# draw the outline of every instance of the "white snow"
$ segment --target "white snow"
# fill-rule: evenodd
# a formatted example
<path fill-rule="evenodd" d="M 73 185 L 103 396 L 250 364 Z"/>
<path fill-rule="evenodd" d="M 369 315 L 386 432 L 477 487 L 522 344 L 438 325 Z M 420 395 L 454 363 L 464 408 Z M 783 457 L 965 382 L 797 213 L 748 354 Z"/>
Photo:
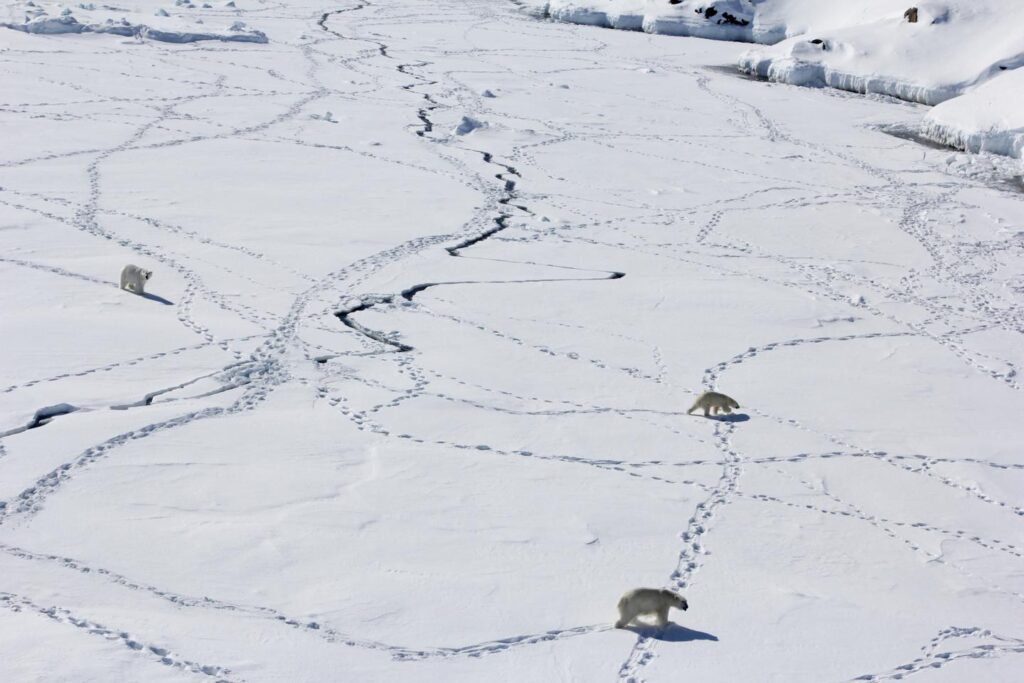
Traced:
<path fill-rule="evenodd" d="M 774 42 L 781 39 L 784 28 L 774 25 L 764 26 L 756 7 L 745 0 L 717 0 L 711 3 L 688 0 L 672 4 L 666 1 L 648 0 L 551 0 L 542 4 L 532 4 L 527 0 L 528 12 L 563 22 L 681 36 L 692 36 L 728 40 Z"/>
<path fill-rule="evenodd" d="M 202 19 L 189 16 L 172 16 L 164 7 L 158 7 L 147 14 L 139 8 L 134 11 L 104 5 L 98 8 L 92 3 L 80 4 L 78 12 L 82 18 L 76 17 L 70 8 L 48 3 L 42 6 L 30 5 L 35 9 L 25 10 L 15 4 L 4 7 L 9 21 L 0 21 L 0 27 L 41 35 L 79 34 L 84 33 L 109 34 L 126 37 L 172 43 L 190 43 L 204 41 L 267 43 L 268 39 L 265 33 L 259 30 L 247 28 L 244 22 L 234 22 L 220 30 L 197 32 L 191 27 L 192 23 L 205 24 Z"/>
<path fill-rule="evenodd" d="M 883 16 L 901 15 L 909 5 L 901 0 L 859 0 L 855 2 L 824 2 L 816 0 L 682 0 L 675 2 L 666 0 L 525 0 L 524 7 L 529 12 L 559 21 L 671 35 L 772 44 L 789 37 L 815 31 L 861 25 L 872 22 Z"/>
<path fill-rule="evenodd" d="M 933 105 L 958 95 L 1004 70 L 1024 66 L 1024 47 L 1015 28 L 1024 25 L 1024 4 L 1015 0 L 938 0 L 915 4 L 902 0 L 860 0 L 856 2 L 824 2 L 820 0 L 683 0 L 674 3 L 663 0 L 552 0 L 539 4 L 526 0 L 525 11 L 559 21 L 652 33 L 766 44 L 743 53 L 736 62 L 741 70 L 770 80 L 805 86 L 828 86 L 861 93 L 881 94 Z M 918 10 L 918 20 L 911 24 L 904 15 L 912 5 Z"/>
<path fill-rule="evenodd" d="M 861 93 L 883 94 L 926 104 L 936 104 L 958 95 L 1009 68 L 1024 66 L 1024 49 L 1019 32 L 1010 28 L 1024 25 L 1024 4 L 1013 0 L 948 0 L 918 4 L 918 22 L 910 24 L 903 15 L 905 3 L 888 2 L 888 11 L 878 11 L 849 24 L 834 22 L 823 25 L 810 25 L 804 33 L 773 46 L 754 48 L 740 57 L 739 65 L 742 70 L 773 80 L 798 85 L 828 86 Z"/>
<path fill-rule="evenodd" d="M 934 107 L 924 118 L 921 131 L 924 136 L 936 142 L 972 152 L 988 152 L 1017 158 L 1021 158 L 1024 151 L 1024 68 L 1004 73 L 968 93 Z"/>
<path fill-rule="evenodd" d="M 78 23 L 187 31 L 197 17 L 224 35 L 235 20 L 267 32 L 271 44 L 160 42 L 84 31 L 50 35 L 0 29 L 4 66 L 0 102 L 0 681 L 221 681 L 255 683 L 552 681 L 745 682 L 1017 681 L 1024 658 L 1024 424 L 1024 204 L 1018 160 L 939 149 L 883 132 L 918 129 L 925 106 L 742 78 L 720 69 L 750 45 L 541 22 L 500 1 L 403 0 L 333 5 L 244 1 L 211 9 L 137 0 L 124 9 L 72 10 Z M 666 631 L 613 629 L 619 595 L 641 585 L 683 591 L 691 606 Z M 742 408 L 727 420 L 685 415 L 696 393 L 713 388 L 735 397 Z M 142 297 L 117 289 L 118 275 L 127 262 L 155 272 Z M 22 26 L 27 5 L 6 4 L 2 20 Z M 467 135 L 451 135 L 466 118 L 490 124 Z"/>
<path fill-rule="evenodd" d="M 66 33 L 76 33 L 81 32 L 84 28 L 73 16 L 63 14 L 56 17 L 52 17 L 44 15 L 35 16 L 24 23 L 20 28 L 28 33 L 39 34 L 47 34 L 52 35 Z"/>

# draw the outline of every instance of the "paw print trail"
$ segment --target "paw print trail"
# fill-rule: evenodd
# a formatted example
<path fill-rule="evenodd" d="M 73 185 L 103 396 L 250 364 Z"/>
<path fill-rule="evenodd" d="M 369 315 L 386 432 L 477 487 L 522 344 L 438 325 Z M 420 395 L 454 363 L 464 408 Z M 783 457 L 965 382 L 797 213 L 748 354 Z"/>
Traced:
<path fill-rule="evenodd" d="M 37 385 L 119 369 L 109 381 L 139 365 L 156 373 L 194 349 L 230 354 L 200 370 L 166 376 L 116 401 L 141 422 L 98 435 L 15 483 L 0 508 L 0 561 L 125 599 L 123 617 L 12 584 L 0 605 L 27 620 L 50 620 L 83 639 L 200 680 L 261 681 L 288 656 L 322 655 L 393 678 L 424 678 L 444 668 L 476 678 L 537 668 L 602 649 L 599 674 L 628 683 L 688 678 L 671 666 L 703 654 L 701 646 L 670 645 L 642 629 L 634 634 L 573 618 L 473 636 L 453 637 L 420 629 L 413 611 L 435 599 L 433 582 L 422 603 L 376 615 L 348 602 L 350 582 L 322 602 L 318 575 L 299 599 L 278 581 L 245 593 L 213 582 L 181 583 L 94 548 L 33 548 L 31 532 L 54 523 L 55 495 L 96 480 L 77 476 L 96 464 L 121 465 L 135 440 L 162 447 L 189 436 L 184 427 L 215 417 L 229 436 L 232 418 L 261 408 L 310 410 L 326 427 L 322 458 L 379 446 L 413 474 L 406 456 L 433 458 L 441 477 L 453 463 L 466 467 L 451 478 L 464 485 L 496 468 L 528 477 L 542 469 L 691 502 L 668 509 L 664 566 L 644 566 L 673 590 L 693 592 L 718 569 L 709 554 L 737 542 L 724 518 L 753 508 L 857 530 L 895 547 L 895 554 L 1003 600 L 1024 600 L 1007 581 L 934 548 L 942 542 L 1006 565 L 1024 558 L 1022 543 L 982 517 L 1024 516 L 1013 492 L 990 483 L 993 475 L 1018 477 L 1024 465 L 997 462 L 1003 452 L 932 458 L 917 441 L 882 446 L 860 432 L 746 403 L 742 387 L 735 390 L 750 423 L 685 419 L 691 395 L 721 385 L 729 370 L 784 363 L 806 353 L 914 343 L 934 346 L 958 370 L 1005 395 L 1020 388 L 1019 362 L 997 335 L 1024 331 L 1024 317 L 995 286 L 1016 246 L 952 235 L 931 216 L 968 209 L 964 186 L 868 143 L 859 131 L 836 145 L 825 120 L 812 130 L 773 117 L 788 90 L 748 102 L 700 65 L 681 66 L 693 41 L 671 43 L 674 53 L 647 52 L 595 30 L 528 21 L 501 4 L 350 1 L 321 7 L 272 2 L 205 13 L 226 20 L 247 14 L 290 21 L 261 52 L 216 46 L 134 50 L 170 77 L 138 113 L 110 114 L 112 142 L 0 164 L 6 174 L 40 161 L 85 170 L 84 192 L 60 197 L 0 187 L 0 203 L 50 228 L 72 227 L 101 245 L 144 255 L 183 283 L 175 314 L 197 343 L 108 364 L 105 356 L 73 371 L 49 368 L 7 380 L 0 391 L 10 402 L 60 388 Z M 267 235 L 217 240 L 180 218 L 111 207 L 115 163 L 146 152 L 219 141 L 306 158 L 350 159 L 417 179 L 452 183 L 474 206 L 431 235 L 410 215 L 400 238 L 381 228 L 372 247 L 308 274 L 277 253 Z M 808 313 L 771 324 L 690 365 L 669 330 L 628 323 L 652 301 L 670 311 L 682 299 L 657 280 L 692 276 L 710 291 L 772 292 Z M 739 234 L 734 219 L 746 212 L 785 216 L 838 204 L 857 205 L 886 217 L 892 234 L 922 248 L 911 268 L 858 259 L 840 262 L 758 242 L 771 226 Z M 885 477 L 912 477 L 977 509 L 978 523 L 872 508 L 870 501 L 819 490 L 810 474 L 838 461 L 862 464 Z M 920 651 L 854 661 L 855 681 L 897 680 L 972 659 L 1014 657 L 1024 641 L 980 627 L 946 627 Z M 473 355 L 436 362 L 428 337 L 389 331 L 398 316 L 413 329 L 448 330 L 497 359 L 566 375 L 564 385 L 475 370 Z M 228 630 L 222 651 L 197 657 L 161 613 L 255 628 L 267 656 L 241 664 L 242 637 Z M 547 320 L 560 308 L 513 298 L 526 291 L 557 296 L 587 280 L 586 295 L 608 298 L 600 319 Z M 309 106 L 327 103 L 359 128 L 363 103 L 388 108 L 389 137 L 368 141 L 342 126 L 311 122 Z M 78 101 L 16 103 L 19 115 L 55 116 L 85 100 L 128 108 L 134 99 L 105 97 L 68 79 L 49 83 Z M 17 253 L 0 260 L 5 268 L 99 292 L 100 280 Z M 737 430 L 761 428 L 797 442 L 770 449 L 743 446 Z M 446 135 L 456 114 L 493 116 L 491 130 L 463 136 Z M 586 447 L 570 431 L 598 424 L 624 443 Z M 290 535 L 310 509 L 281 506 L 291 522 L 266 533 Z M 420 582 L 433 581 L 413 549 L 400 546 Z M 800 151 L 821 173 L 785 169 Z M 622 89 L 642 116 L 623 125 Z M 22 456 L 10 440 L 0 454 L 4 470 Z M 257 288 L 252 298 L 236 298 L 224 281 Z M 646 186 L 660 166 L 673 190 Z M 459 305 L 464 294 L 491 308 L 479 314 Z M 267 113 L 231 118 L 260 99 Z M 399 201 L 405 188 L 396 183 L 377 195 Z M 438 271 L 412 277 L 401 271 L 435 263 Z M 622 180 L 600 164 L 625 159 Z M 700 115 L 715 123 L 707 134 L 689 124 Z M 807 332 L 820 311 L 819 326 L 858 333 Z M 274 652 L 278 642 L 296 642 L 300 654 Z M 817 92 L 797 91 L 814 115 Z M 733 633 L 710 656 L 735 651 Z M 619 553 L 603 540 L 583 552 Z M 287 552 L 261 546 L 245 558 Z M 580 518 L 593 514 L 580 496 Z"/>
<path fill-rule="evenodd" d="M 129 591 L 145 593 L 166 601 L 178 608 L 194 610 L 212 610 L 258 618 L 276 627 L 297 631 L 335 645 L 384 652 L 397 661 L 406 662 L 463 657 L 477 658 L 504 653 L 510 650 L 611 630 L 611 625 L 603 624 L 554 629 L 538 633 L 519 635 L 462 646 L 419 648 L 388 644 L 360 638 L 340 632 L 327 624 L 289 616 L 267 607 L 246 605 L 218 600 L 206 596 L 196 597 L 175 593 L 136 581 L 116 572 L 67 557 L 37 553 L 6 544 L 0 544 L 0 551 L 13 557 L 32 562 L 40 562 L 56 566 L 117 585 Z M 62 616 L 65 622 L 84 628 L 88 626 L 95 635 L 103 635 L 109 639 L 117 632 L 84 619 L 70 616 L 70 612 L 57 608 L 39 608 L 31 601 L 20 596 L 0 592 L 0 602 L 7 601 L 3 606 L 17 610 L 30 606 L 52 618 Z M 149 646 L 141 646 L 142 638 L 133 638 L 123 633 L 117 633 L 125 645 L 136 651 L 142 651 Z M 216 670 L 221 677 L 231 672 L 220 667 L 208 667 L 209 671 Z M 160 657 L 167 657 L 166 649 L 157 647 L 165 653 Z M 207 672 L 192 669 L 198 673 Z"/>
<path fill-rule="evenodd" d="M 848 680 L 847 683 L 880 683 L 884 681 L 902 680 L 919 673 L 933 671 L 959 660 L 969 659 L 992 658 L 1003 655 L 1024 654 L 1024 639 L 1002 636 L 985 629 L 974 627 L 961 628 L 957 627 L 946 628 L 923 649 L 922 655 L 907 663 L 879 673 L 865 674 Z M 940 645 L 958 638 L 973 638 L 988 639 L 992 642 L 958 650 L 939 650 Z"/>
<path fill-rule="evenodd" d="M 206 677 L 220 683 L 242 683 L 243 679 L 234 677 L 231 670 L 223 667 L 190 661 L 164 647 L 134 638 L 130 634 L 78 616 L 62 607 L 39 605 L 28 599 L 15 594 L 0 591 L 0 607 L 16 613 L 26 613 L 39 615 L 58 623 L 68 625 L 81 630 L 85 633 L 125 647 L 141 656 L 163 665 Z"/>
<path fill-rule="evenodd" d="M 694 513 L 689 519 L 685 530 L 678 537 L 683 542 L 676 568 L 671 573 L 666 587 L 684 594 L 701 566 L 701 556 L 705 554 L 703 538 L 709 533 L 716 511 L 737 496 L 739 480 L 741 476 L 743 457 L 731 446 L 731 437 L 736 428 L 735 424 L 716 421 L 714 429 L 714 445 L 723 453 L 722 471 L 718 481 L 709 491 L 707 497 L 695 506 Z M 651 635 L 641 634 L 619 672 L 619 683 L 644 683 L 643 670 L 656 656 L 656 641 Z"/>

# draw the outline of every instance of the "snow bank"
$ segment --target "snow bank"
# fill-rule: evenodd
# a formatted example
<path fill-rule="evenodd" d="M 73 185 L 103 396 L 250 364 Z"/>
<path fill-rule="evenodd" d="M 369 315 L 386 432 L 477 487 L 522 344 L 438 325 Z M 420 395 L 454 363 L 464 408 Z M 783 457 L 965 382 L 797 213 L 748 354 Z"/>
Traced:
<path fill-rule="evenodd" d="M 179 31 L 163 31 L 145 26 L 140 26 L 142 37 L 163 42 L 186 43 L 210 40 L 218 40 L 226 42 L 242 42 L 267 43 L 268 39 L 264 33 L 257 30 L 223 33 Z"/>
<path fill-rule="evenodd" d="M 859 0 L 855 2 L 826 2 L 819 0 L 552 0 L 523 0 L 524 11 L 558 21 L 653 33 L 755 43 L 767 46 L 747 51 L 737 62 L 742 71 L 775 81 L 808 86 L 828 86 L 861 93 L 876 93 L 933 105 L 956 96 L 999 73 L 1002 68 L 1012 69 L 1024 64 L 1024 45 L 1016 28 L 1024 25 L 1024 3 L 1017 0 L 940 0 L 914 5 L 913 0 Z M 913 23 L 908 16 L 912 7 L 917 14 Z"/>
<path fill-rule="evenodd" d="M 741 56 L 738 64 L 742 71 L 773 80 L 797 85 L 828 86 L 861 93 L 878 93 L 927 104 L 936 104 L 957 96 L 1005 70 L 1024 65 L 1024 44 L 1020 39 L 1020 32 L 1008 29 L 1024 25 L 1024 4 L 1013 0 L 953 0 L 917 4 L 917 21 L 912 23 L 906 16 L 909 3 L 891 0 L 883 3 L 870 3 L 872 11 L 859 13 L 864 21 L 849 25 L 833 22 L 833 28 L 811 26 L 806 33 L 771 47 L 753 49 Z"/>
<path fill-rule="evenodd" d="M 1024 68 L 1004 73 L 966 94 L 943 103 L 933 108 L 925 118 L 921 128 L 921 134 L 931 140 L 971 152 L 987 152 L 1019 158 L 1024 157 Z"/>
<path fill-rule="evenodd" d="M 861 0 L 855 3 L 822 2 L 818 0 L 651 0 L 550 0 L 532 3 L 528 0 L 523 6 L 531 14 L 546 16 L 558 21 L 671 35 L 771 44 L 815 28 L 841 27 L 865 22 L 882 12 L 904 9 L 905 1 L 895 4 L 893 0 Z"/>
<path fill-rule="evenodd" d="M 61 403 L 48 406 L 36 410 L 32 418 L 26 424 L 1 432 L 0 433 L 0 438 L 11 436 L 42 426 L 46 424 L 56 417 L 69 414 L 79 410 L 79 407 L 66 403 Z"/>
<path fill-rule="evenodd" d="M 179 43 L 188 43 L 213 40 L 231 42 L 268 43 L 267 35 L 261 31 L 246 28 L 240 21 L 223 31 L 192 30 L 184 19 L 173 17 L 161 8 L 153 15 L 156 25 L 129 20 L 123 16 L 117 20 L 109 16 L 93 22 L 80 22 L 67 7 L 54 17 L 44 9 L 35 5 L 25 5 L 25 17 L 22 21 L 0 22 L 0 26 L 30 34 L 47 35 L 94 33 L 133 36 L 162 42 Z M 95 18 L 96 5 L 83 3 L 78 8 Z M 202 19 L 194 19 L 193 23 L 202 24 Z M 107 10 L 118 9 L 107 6 L 102 6 Z"/>
<path fill-rule="evenodd" d="M 78 410 L 78 407 L 67 403 L 59 403 L 41 408 L 36 411 L 28 428 L 33 428 L 44 424 L 55 417 L 69 414 Z"/>
<path fill-rule="evenodd" d="M 41 34 L 50 34 L 77 33 L 83 31 L 83 25 L 78 22 L 74 17 L 67 15 L 56 17 L 52 17 L 44 15 L 40 15 L 28 20 L 20 26 L 15 26 L 8 24 L 3 24 L 7 27 L 20 29 L 28 33 Z"/>
<path fill-rule="evenodd" d="M 629 30 L 641 30 L 651 33 L 701 37 L 725 40 L 775 42 L 785 36 L 776 25 L 763 26 L 755 7 L 747 0 L 717 0 L 710 2 L 687 0 L 673 4 L 665 0 L 654 2 L 650 0 L 550 0 L 545 5 L 534 5 L 534 11 L 557 21 Z"/>

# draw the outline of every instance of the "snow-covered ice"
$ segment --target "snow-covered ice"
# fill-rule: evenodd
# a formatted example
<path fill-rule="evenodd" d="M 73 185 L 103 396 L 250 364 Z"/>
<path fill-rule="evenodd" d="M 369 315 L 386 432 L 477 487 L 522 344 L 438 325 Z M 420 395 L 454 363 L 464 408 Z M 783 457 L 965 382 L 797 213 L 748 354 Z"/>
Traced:
<path fill-rule="evenodd" d="M 538 21 L 510 2 L 393 0 L 326 5 L 239 0 L 210 7 L 153 0 L 70 11 L 39 0 L 39 16 L 188 33 L 196 19 L 225 36 L 236 21 L 265 33 L 269 42 L 175 44 L 113 33 L 0 31 L 5 70 L 0 104 L 0 681 L 243 681 L 247 682 L 420 681 L 1016 681 L 1024 661 L 1024 435 L 1021 366 L 1024 361 L 1024 202 L 1017 161 L 936 148 L 884 132 L 919 129 L 927 106 L 743 78 L 728 66 L 750 45 Z M 666 630 L 613 628 L 619 595 L 641 585 L 682 591 L 691 606 Z M 711 388 L 735 397 L 742 407 L 726 420 L 684 414 L 696 394 Z M 118 273 L 129 262 L 155 273 L 140 297 L 117 289 Z M 4 4 L 2 21 L 21 26 L 36 5 Z M 489 126 L 452 136 L 465 117 Z"/>

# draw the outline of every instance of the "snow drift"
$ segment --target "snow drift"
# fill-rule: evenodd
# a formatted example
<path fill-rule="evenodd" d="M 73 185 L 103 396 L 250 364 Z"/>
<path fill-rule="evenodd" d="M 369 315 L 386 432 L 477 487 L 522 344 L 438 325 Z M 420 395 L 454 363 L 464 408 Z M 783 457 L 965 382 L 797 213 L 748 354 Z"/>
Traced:
<path fill-rule="evenodd" d="M 753 42 L 776 42 L 785 36 L 785 27 L 777 23 L 774 16 L 756 11 L 758 7 L 745 0 L 718 0 L 709 3 L 696 0 L 684 0 L 680 2 L 653 2 L 649 0 L 551 0 L 545 4 L 533 6 L 534 13 L 547 16 L 557 21 L 629 30 L 641 30 L 651 33 Z"/>
<path fill-rule="evenodd" d="M 528 0 L 523 7 L 531 14 L 549 17 L 558 21 L 681 36 L 770 44 L 778 43 L 786 38 L 816 31 L 861 25 L 889 15 L 901 16 L 909 3 L 905 0 L 864 0 L 854 3 L 822 2 L 818 0 L 623 0 L 550 0 L 532 3 Z"/>
<path fill-rule="evenodd" d="M 909 0 L 863 0 L 853 3 L 823 2 L 814 0 L 551 0 L 540 2 L 526 0 L 525 11 L 557 21 L 662 34 L 764 44 L 745 53 L 737 60 L 740 70 L 763 78 L 796 85 L 833 87 L 860 93 L 876 93 L 932 105 L 957 96 L 1003 71 L 1024 65 L 1024 45 L 1011 27 L 1024 25 L 1024 3 L 1013 0 L 949 0 L 915 5 Z"/>
<path fill-rule="evenodd" d="M 1014 157 L 1020 159 L 1024 150 L 1024 69 L 1018 69 L 999 76 L 966 94 L 943 103 L 933 108 L 925 118 L 920 132 L 923 136 L 936 142 L 972 152 L 987 152 Z"/>
<path fill-rule="evenodd" d="M 741 56 L 737 63 L 742 71 L 775 81 L 808 86 L 828 86 L 865 94 L 876 93 L 927 104 L 936 104 L 957 96 L 1003 71 L 1024 65 L 1024 47 L 1017 32 L 1006 30 L 1007 26 L 1020 26 L 1024 20 L 1024 4 L 1009 1 L 971 2 L 958 0 L 922 4 L 916 7 L 916 21 L 909 21 L 906 3 L 873 3 L 871 12 L 861 11 L 863 22 L 848 25 L 833 24 L 834 28 L 812 26 L 803 34 L 771 47 L 752 49 Z"/>
<path fill-rule="evenodd" d="M 475 118 L 468 116 L 462 116 L 460 122 L 453 130 L 453 135 L 466 135 L 480 128 L 486 128 L 488 124 Z"/>
<path fill-rule="evenodd" d="M 188 43 L 211 40 L 233 42 L 268 43 L 268 37 L 261 31 L 246 28 L 239 22 L 224 31 L 192 30 L 184 25 L 184 21 L 174 21 L 166 11 L 155 15 L 158 22 L 166 18 L 165 25 L 152 26 L 143 23 L 130 21 L 122 16 L 118 21 L 108 16 L 102 21 L 91 23 L 82 23 L 66 8 L 57 16 L 49 15 L 44 9 L 32 6 L 26 14 L 23 21 L 0 22 L 0 26 L 30 34 L 53 35 L 90 33 L 111 34 L 129 37 L 133 36 L 162 42 L 177 43 Z M 81 10 L 95 10 L 95 6 L 82 4 Z"/>

